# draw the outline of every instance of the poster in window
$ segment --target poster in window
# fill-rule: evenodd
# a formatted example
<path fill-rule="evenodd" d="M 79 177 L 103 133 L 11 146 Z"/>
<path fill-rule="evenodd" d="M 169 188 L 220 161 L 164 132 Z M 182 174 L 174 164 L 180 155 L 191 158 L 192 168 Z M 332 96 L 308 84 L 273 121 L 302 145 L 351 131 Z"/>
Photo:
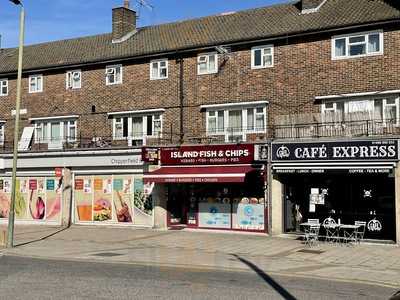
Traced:
<path fill-rule="evenodd" d="M 226 229 L 231 228 L 231 204 L 211 203 L 199 203 L 199 214 L 198 212 L 199 220 L 199 227 L 212 228 L 219 228 Z"/>
<path fill-rule="evenodd" d="M 153 212 L 152 191 L 152 187 L 154 187 L 154 183 L 150 184 L 150 186 L 144 185 L 143 178 L 139 177 L 135 177 L 134 180 L 134 224 L 139 225 L 152 226 L 153 220 L 152 216 Z"/>
<path fill-rule="evenodd" d="M 11 193 L 11 179 L 4 179 L 4 193 Z"/>
<path fill-rule="evenodd" d="M 264 213 L 264 204 L 248 204 L 241 203 L 233 205 L 233 221 L 234 227 L 238 229 L 257 230 L 264 230 L 264 222 L 265 218 Z"/>
<path fill-rule="evenodd" d="M 46 207 L 46 198 L 44 193 L 43 192 L 43 188 L 39 194 L 38 184 L 38 180 L 39 181 L 43 182 L 43 179 L 31 178 L 29 180 L 28 206 L 28 215 L 27 219 L 32 220 L 43 220 L 45 219 Z"/>
<path fill-rule="evenodd" d="M 27 215 L 27 190 L 28 180 L 25 178 L 19 178 L 16 180 L 15 203 L 15 213 L 16 219 L 25 219 Z"/>
<path fill-rule="evenodd" d="M 133 204 L 133 196 L 131 192 L 130 193 L 132 182 L 132 176 L 124 176 L 115 176 L 114 179 L 113 197 L 114 201 L 115 217 L 119 223 L 133 223 L 133 214 L 132 210 Z"/>
<path fill-rule="evenodd" d="M 85 192 L 84 189 L 84 182 L 91 182 L 91 177 L 87 176 L 78 176 L 75 180 L 75 191 L 74 191 L 76 207 L 76 212 L 79 221 L 87 222 L 92 220 L 93 199 L 93 195 L 94 194 Z M 83 183 L 81 187 L 80 183 Z"/>
<path fill-rule="evenodd" d="M 94 177 L 94 195 L 93 216 L 93 220 L 99 222 L 110 221 L 112 218 L 112 194 L 104 193 L 103 182 L 112 179 L 105 176 L 101 177 Z"/>
<path fill-rule="evenodd" d="M 7 179 L 2 179 L 4 186 L 2 190 L 0 190 L 0 219 L 8 218 L 10 203 L 10 194 L 7 193 L 5 187 L 6 184 L 4 183 L 8 182 Z"/>

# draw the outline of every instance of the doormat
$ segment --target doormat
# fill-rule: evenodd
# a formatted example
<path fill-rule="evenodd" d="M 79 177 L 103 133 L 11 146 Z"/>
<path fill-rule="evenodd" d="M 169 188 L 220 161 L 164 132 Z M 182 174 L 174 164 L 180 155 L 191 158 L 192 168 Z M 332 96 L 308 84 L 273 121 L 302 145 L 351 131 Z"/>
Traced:
<path fill-rule="evenodd" d="M 326 251 L 318 250 L 306 249 L 302 249 L 297 251 L 298 252 L 312 254 L 321 254 L 325 252 Z"/>
<path fill-rule="evenodd" d="M 93 254 L 93 256 L 106 257 L 112 257 L 125 255 L 123 254 L 116 253 L 110 252 L 105 252 L 101 253 Z"/>

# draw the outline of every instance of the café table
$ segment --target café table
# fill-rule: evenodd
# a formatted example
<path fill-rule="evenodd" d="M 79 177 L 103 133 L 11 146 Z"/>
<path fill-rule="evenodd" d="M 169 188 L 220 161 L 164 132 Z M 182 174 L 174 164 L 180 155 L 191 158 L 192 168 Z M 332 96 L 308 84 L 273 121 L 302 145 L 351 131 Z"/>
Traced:
<path fill-rule="evenodd" d="M 355 242 L 356 240 L 356 230 L 360 228 L 361 227 L 360 225 L 342 224 L 341 226 L 340 224 L 340 229 L 343 233 L 343 242 L 345 242 L 349 243 L 353 241 Z"/>

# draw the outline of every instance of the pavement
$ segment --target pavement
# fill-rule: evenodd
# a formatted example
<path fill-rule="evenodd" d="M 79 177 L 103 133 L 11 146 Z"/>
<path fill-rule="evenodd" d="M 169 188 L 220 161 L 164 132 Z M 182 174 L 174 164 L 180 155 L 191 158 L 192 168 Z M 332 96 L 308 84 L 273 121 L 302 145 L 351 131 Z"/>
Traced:
<path fill-rule="evenodd" d="M 69 228 L 30 225 L 30 226 L 16 226 L 16 247 L 12 249 L 0 249 L 0 254 L 48 259 L 130 264 L 203 269 L 253 272 L 257 269 L 270 274 L 351 282 L 357 282 L 396 288 L 400 288 L 400 247 L 396 245 L 379 244 L 343 245 L 335 245 L 323 243 L 310 248 L 297 239 L 285 237 L 273 237 L 261 234 L 233 233 L 190 230 L 174 230 L 166 231 L 146 229 L 97 226 L 81 226 L 75 225 Z"/>

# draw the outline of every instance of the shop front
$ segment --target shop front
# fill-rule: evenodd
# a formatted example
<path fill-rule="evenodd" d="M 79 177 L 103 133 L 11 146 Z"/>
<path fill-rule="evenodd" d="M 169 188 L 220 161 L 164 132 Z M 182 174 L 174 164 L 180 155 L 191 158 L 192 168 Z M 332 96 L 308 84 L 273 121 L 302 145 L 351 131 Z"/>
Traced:
<path fill-rule="evenodd" d="M 398 158 L 398 140 L 370 140 L 354 141 L 298 143 L 272 143 L 273 179 L 282 185 L 283 232 L 301 232 L 300 224 L 310 219 L 317 219 L 322 223 L 332 220 L 342 224 L 353 224 L 358 220 L 366 223 L 365 239 L 396 240 L 396 222 L 395 169 Z"/>
<path fill-rule="evenodd" d="M 194 228 L 232 230 L 266 232 L 265 164 L 267 157 L 263 152 L 267 149 L 265 145 L 241 144 L 231 145 L 185 146 L 160 149 L 160 163 L 158 168 L 144 175 L 145 183 L 164 186 L 166 200 L 167 220 L 168 227 L 173 228 L 189 227 Z"/>

